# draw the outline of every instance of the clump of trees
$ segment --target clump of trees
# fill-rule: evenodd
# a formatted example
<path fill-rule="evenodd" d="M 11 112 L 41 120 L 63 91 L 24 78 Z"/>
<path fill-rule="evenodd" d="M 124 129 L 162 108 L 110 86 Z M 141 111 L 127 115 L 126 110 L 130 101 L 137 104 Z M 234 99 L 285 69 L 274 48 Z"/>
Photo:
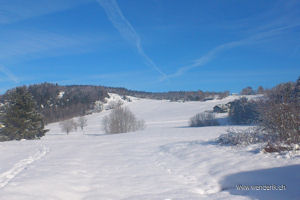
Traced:
<path fill-rule="evenodd" d="M 300 144 L 300 76 L 296 82 L 282 83 L 269 90 L 263 90 L 261 87 L 260 92 L 264 92 L 264 97 L 254 101 L 248 100 L 244 98 L 230 102 L 230 107 L 229 116 L 232 123 L 239 124 L 254 124 L 258 125 L 256 129 L 246 130 L 231 130 L 227 132 L 227 134 L 222 135 L 217 139 L 221 143 L 230 143 L 234 145 L 247 143 L 249 144 L 257 142 L 266 142 L 265 152 L 270 152 L 290 150 L 294 144 Z"/>
<path fill-rule="evenodd" d="M 255 90 L 251 87 L 250 86 L 243 88 L 240 93 L 242 95 L 251 95 L 260 94 L 264 94 L 265 92 L 264 88 L 261 86 L 258 87 L 257 90 Z"/>
<path fill-rule="evenodd" d="M 44 128 L 44 123 L 43 116 L 37 111 L 36 107 L 36 103 L 33 98 L 31 94 L 28 90 L 24 85 L 23 87 L 18 87 L 13 90 L 9 91 L 7 95 L 7 100 L 5 104 L 4 109 L 3 116 L 1 117 L 2 121 L 4 127 L 0 131 L 0 135 L 2 136 L 2 140 L 9 140 L 32 139 L 36 139 L 44 136 L 47 131 Z"/>
<path fill-rule="evenodd" d="M 226 97 L 229 96 L 229 91 L 219 92 L 205 92 L 200 90 L 196 91 L 180 91 L 160 92 L 149 92 L 130 90 L 124 88 L 108 87 L 107 86 L 107 91 L 111 93 L 115 93 L 120 95 L 123 96 L 132 96 L 140 98 L 145 98 L 162 100 L 163 99 L 173 101 L 201 101 L 210 100 L 216 98 L 217 98 L 221 99 Z"/>
<path fill-rule="evenodd" d="M 247 124 L 254 124 L 258 122 L 259 120 L 259 109 L 258 102 L 251 100 L 246 99 L 248 98 L 242 98 L 231 102 L 230 101 L 229 117 L 230 121 L 234 124 L 244 125 Z"/>
<path fill-rule="evenodd" d="M 277 140 L 289 144 L 300 144 L 300 82 L 300 76 L 296 83 L 287 83 L 281 84 L 268 91 L 266 94 L 266 100 L 262 102 L 261 111 L 261 125 L 264 130 L 268 132 L 277 136 Z"/>
<path fill-rule="evenodd" d="M 210 112 L 202 112 L 204 113 L 199 113 L 194 116 L 190 119 L 189 124 L 192 127 L 197 127 L 210 126 L 214 126 L 219 125 L 219 124 L 215 117 L 215 114 Z"/>
<path fill-rule="evenodd" d="M 110 134 L 118 133 L 122 133 L 131 132 L 144 129 L 145 128 L 145 124 L 143 120 L 137 120 L 134 114 L 126 107 L 118 107 L 114 109 L 113 109 L 109 115 L 104 117 L 102 123 L 105 133 L 112 133 Z"/>
<path fill-rule="evenodd" d="M 134 96 L 139 98 L 164 99 L 174 101 L 203 101 L 217 98 L 221 99 L 226 97 L 229 95 L 229 91 L 221 92 L 204 92 L 200 90 L 198 91 L 184 91 L 162 92 L 156 93 L 152 92 L 136 91 L 123 88 L 117 88 L 100 86 L 82 85 L 61 86 L 57 84 L 45 83 L 40 84 L 35 84 L 28 87 L 28 89 L 37 105 L 37 109 L 44 117 L 45 123 L 49 123 L 56 122 L 87 114 L 93 112 L 98 112 L 102 111 L 102 107 L 101 102 L 104 102 L 105 98 L 108 97 L 108 92 L 118 94 L 124 97 L 123 100 L 126 100 L 126 96 Z M 0 103 L 4 103 L 5 100 L 7 100 L 9 91 L 5 94 L 0 96 Z"/>
<path fill-rule="evenodd" d="M 60 86 L 56 84 L 46 83 L 29 86 L 29 90 L 38 105 L 38 109 L 45 117 L 46 122 L 49 123 L 68 119 L 86 114 L 90 111 L 95 109 L 98 105 L 95 104 L 95 102 L 104 101 L 105 97 L 108 97 L 108 94 L 105 88 L 101 86 L 75 85 L 67 86 Z"/>
<path fill-rule="evenodd" d="M 104 102 L 104 99 L 109 96 L 105 88 L 106 87 L 99 86 L 79 85 L 61 86 L 57 84 L 46 83 L 38 84 L 31 85 L 27 88 L 37 105 L 36 110 L 44 116 L 45 123 L 49 123 L 56 122 L 87 114 L 91 111 L 101 111 L 100 108 L 102 107 L 97 107 L 99 102 Z M 10 90 L 8 90 L 5 94 L 0 96 L 0 104 L 8 101 Z"/>
<path fill-rule="evenodd" d="M 84 116 L 80 116 L 76 122 L 74 119 L 65 120 L 60 122 L 59 125 L 60 126 L 62 131 L 66 133 L 67 135 L 71 132 L 73 131 L 77 131 L 77 130 L 79 126 L 82 131 L 87 125 L 87 120 Z"/>
<path fill-rule="evenodd" d="M 122 106 L 123 104 L 124 103 L 120 100 L 116 100 L 118 101 L 109 101 L 108 104 L 105 109 L 108 110 L 117 108 Z"/>
<path fill-rule="evenodd" d="M 242 90 L 240 93 L 242 95 L 254 95 L 255 93 L 256 92 L 252 89 L 253 88 L 249 86 L 243 89 Z"/>

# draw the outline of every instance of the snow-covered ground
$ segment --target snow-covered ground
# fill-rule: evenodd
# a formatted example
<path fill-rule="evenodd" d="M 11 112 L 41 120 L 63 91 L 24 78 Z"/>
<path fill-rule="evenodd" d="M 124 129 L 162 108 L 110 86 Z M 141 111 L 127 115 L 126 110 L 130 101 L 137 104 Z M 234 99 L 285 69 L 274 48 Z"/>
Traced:
<path fill-rule="evenodd" d="M 101 119 L 111 111 L 107 110 L 86 116 L 88 120 L 88 127 L 83 131 L 72 132 L 68 136 L 61 132 L 58 122 L 47 126 L 50 131 L 41 140 L 29 141 L 13 141 L 0 143 L 0 200 L 24 199 L 45 200 L 173 200 L 197 200 L 201 199 L 240 200 L 246 199 L 275 200 L 280 199 L 295 200 L 300 198 L 300 158 L 296 156 L 289 157 L 271 154 L 258 153 L 247 148 L 241 148 L 214 145 L 210 141 L 221 134 L 225 133 L 228 126 L 193 128 L 188 127 L 188 119 L 197 113 L 212 109 L 214 105 L 230 101 L 238 97 L 232 96 L 225 99 L 202 102 L 188 102 L 184 103 L 133 98 L 133 102 L 125 102 L 132 112 L 136 114 L 137 118 L 145 120 L 147 126 L 145 130 L 132 133 L 109 135 L 103 133 L 101 126 Z M 267 185 L 286 185 L 285 191 L 263 191 L 237 190 L 236 186 Z"/>

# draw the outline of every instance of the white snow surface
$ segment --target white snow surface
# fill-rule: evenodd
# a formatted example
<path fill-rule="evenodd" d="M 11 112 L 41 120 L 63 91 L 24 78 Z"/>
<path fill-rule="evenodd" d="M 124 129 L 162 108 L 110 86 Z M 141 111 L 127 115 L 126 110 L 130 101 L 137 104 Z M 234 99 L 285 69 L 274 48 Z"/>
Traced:
<path fill-rule="evenodd" d="M 277 200 L 282 199 L 295 200 L 300 198 L 300 178 L 299 174 L 300 166 L 300 158 L 296 156 L 287 157 L 281 155 L 258 153 L 247 147 L 239 147 L 219 146 L 209 142 L 224 133 L 229 126 L 224 126 L 193 128 L 188 127 L 188 119 L 197 113 L 212 109 L 214 105 L 231 101 L 238 96 L 231 96 L 221 100 L 214 100 L 203 102 L 171 102 L 163 100 L 155 100 L 131 98 L 133 102 L 124 102 L 138 118 L 146 120 L 146 130 L 129 133 L 108 135 L 103 133 L 101 125 L 101 119 L 110 112 L 109 110 L 98 113 L 87 115 L 88 127 L 82 131 L 73 132 L 67 135 L 60 130 L 59 123 L 54 123 L 47 126 L 50 131 L 41 140 L 27 141 L 26 140 L 5 142 L 0 143 L 0 200 L 7 200 L 99 200 L 199 200 L 204 199 L 237 200 L 251 199 L 268 200 Z M 235 185 L 262 185 L 265 184 L 286 185 L 286 191 L 238 191 Z"/>

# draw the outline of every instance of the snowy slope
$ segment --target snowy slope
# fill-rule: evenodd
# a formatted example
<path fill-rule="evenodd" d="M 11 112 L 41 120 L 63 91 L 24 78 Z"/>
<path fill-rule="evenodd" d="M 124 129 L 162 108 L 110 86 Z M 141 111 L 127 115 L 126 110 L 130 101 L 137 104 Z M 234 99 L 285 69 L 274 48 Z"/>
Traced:
<path fill-rule="evenodd" d="M 300 157 L 287 158 L 283 156 L 270 155 L 261 153 L 254 153 L 244 148 L 236 148 L 212 145 L 209 141 L 224 133 L 229 126 L 194 128 L 187 127 L 189 118 L 195 114 L 207 110 L 211 110 L 214 105 L 230 101 L 237 97 L 230 97 L 225 99 L 202 102 L 187 102 L 183 103 L 133 98 L 133 102 L 124 102 L 138 117 L 146 121 L 147 126 L 145 130 L 132 133 L 111 135 L 104 134 L 101 125 L 101 119 L 111 111 L 107 110 L 86 116 L 88 120 L 88 127 L 83 131 L 73 132 L 68 136 L 61 132 L 58 123 L 50 124 L 48 134 L 39 141 L 16 141 L 0 143 L 0 199 L 7 200 L 21 199 L 52 200 L 60 199 L 65 200 L 89 199 L 102 200 L 161 200 L 236 199 L 299 199 L 300 193 L 297 189 L 300 182 L 299 173 L 291 174 L 300 170 Z M 284 184 L 288 187 L 286 191 L 265 191 L 261 192 L 237 191 L 235 185 L 243 185 L 259 184 Z"/>

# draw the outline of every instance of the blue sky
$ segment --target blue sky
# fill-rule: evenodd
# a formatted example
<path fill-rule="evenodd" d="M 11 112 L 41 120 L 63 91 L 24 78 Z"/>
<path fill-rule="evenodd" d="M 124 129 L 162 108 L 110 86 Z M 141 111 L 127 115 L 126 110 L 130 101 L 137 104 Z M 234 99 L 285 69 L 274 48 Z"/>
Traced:
<path fill-rule="evenodd" d="M 88 84 L 125 87 L 131 89 L 150 91 L 189 90 L 220 91 L 229 90 L 236 93 L 246 86 L 258 87 L 260 85 L 269 88 L 281 82 L 294 81 L 300 76 L 300 0 L 250 0 L 246 1 L 230 0 L 221 1 L 213 0 L 80 0 L 0 0 L 0 94 L 15 86 L 46 82 L 50 82 L 64 85 L 77 84 Z"/>

